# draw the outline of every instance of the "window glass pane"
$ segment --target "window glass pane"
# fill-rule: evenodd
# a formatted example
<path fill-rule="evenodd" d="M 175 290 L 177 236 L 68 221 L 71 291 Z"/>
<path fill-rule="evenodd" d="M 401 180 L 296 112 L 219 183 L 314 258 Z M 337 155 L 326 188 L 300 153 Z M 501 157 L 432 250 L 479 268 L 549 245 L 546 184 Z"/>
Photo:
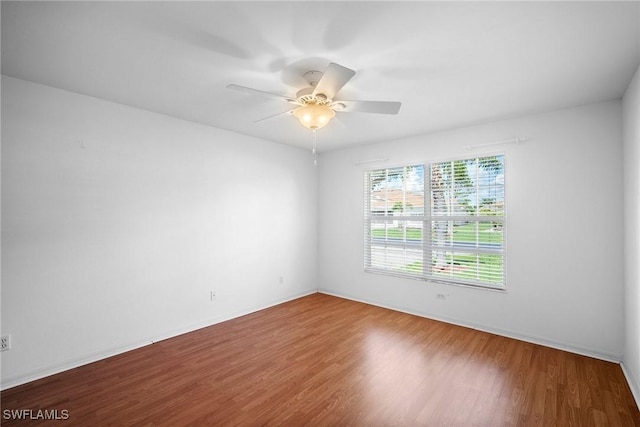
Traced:
<path fill-rule="evenodd" d="M 422 221 L 395 220 L 374 221 L 371 225 L 371 238 L 378 242 L 383 241 L 394 243 L 403 243 L 422 244 Z"/>
<path fill-rule="evenodd" d="M 503 242 L 503 221 L 482 221 L 478 223 L 478 240 L 479 246 L 491 249 L 501 249 Z"/>
<path fill-rule="evenodd" d="M 470 159 L 464 159 L 430 164 L 427 169 L 421 165 L 382 169 L 370 172 L 366 175 L 365 228 L 365 268 L 377 271 L 385 271 L 394 274 L 441 280 L 474 285 L 504 287 L 504 156 L 490 156 Z"/>
<path fill-rule="evenodd" d="M 369 209 L 372 216 L 424 216 L 424 166 L 419 165 L 417 166 L 411 166 L 373 171 L 370 176 L 369 203 Z"/>
<path fill-rule="evenodd" d="M 448 191 L 437 190 L 433 189 L 431 193 L 431 214 L 434 216 L 443 215 L 447 215 L 449 212 L 449 201 L 450 197 Z"/>
<path fill-rule="evenodd" d="M 453 246 L 462 247 L 474 248 L 478 247 L 478 223 L 474 221 L 457 221 L 455 222 L 451 222 Z"/>
<path fill-rule="evenodd" d="M 443 247 L 446 246 L 451 246 L 452 239 L 452 235 L 451 222 L 447 221 L 431 221 L 431 242 L 433 246 Z"/>
<path fill-rule="evenodd" d="M 451 215 L 458 216 L 481 215 L 504 215 L 504 177 L 503 172 L 504 156 L 493 156 L 483 158 L 467 160 L 459 160 L 432 164 L 430 168 L 431 200 L 431 215 L 436 216 Z"/>
<path fill-rule="evenodd" d="M 480 188 L 478 193 L 480 198 L 479 203 L 479 215 L 504 215 L 504 186 L 487 186 L 489 187 Z"/>
<path fill-rule="evenodd" d="M 423 257 L 421 248 L 414 248 L 397 245 L 388 246 L 380 243 L 372 243 L 371 250 L 371 267 L 383 270 L 401 273 L 422 273 L 422 261 Z"/>
<path fill-rule="evenodd" d="M 470 252 L 438 251 L 432 251 L 431 272 L 434 278 L 460 279 L 462 281 L 479 282 L 491 285 L 503 285 L 503 256 L 499 255 L 481 254 Z"/>
<path fill-rule="evenodd" d="M 423 221 L 406 221 L 406 226 L 405 226 L 407 242 L 418 245 L 422 245 L 422 241 L 423 237 L 422 233 L 423 225 Z"/>
<path fill-rule="evenodd" d="M 502 285 L 504 282 L 504 257 L 501 255 L 492 255 L 484 254 L 479 256 L 478 274 L 478 278 L 484 282 L 497 285 Z"/>
<path fill-rule="evenodd" d="M 501 247 L 503 240 L 502 225 L 502 221 L 431 221 L 431 244 L 435 247 L 465 247 L 470 248 L 497 249 Z"/>

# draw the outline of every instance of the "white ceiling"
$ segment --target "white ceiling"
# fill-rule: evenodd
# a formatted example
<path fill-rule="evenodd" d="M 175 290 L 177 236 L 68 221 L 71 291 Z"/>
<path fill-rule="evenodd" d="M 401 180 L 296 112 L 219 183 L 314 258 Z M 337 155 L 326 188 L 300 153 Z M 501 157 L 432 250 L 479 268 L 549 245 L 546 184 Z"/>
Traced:
<path fill-rule="evenodd" d="M 321 2 L 202 2 L 2 2 L 2 70 L 3 74 L 261 138 L 302 147 L 310 146 L 311 134 L 289 115 L 257 123 L 253 121 L 291 108 L 288 103 L 225 89 L 229 82 L 291 96 L 306 85 L 301 76 L 307 70 L 324 70 L 331 61 L 358 71 L 336 99 L 402 101 L 399 116 L 338 112 L 339 120 L 318 131 L 318 151 L 421 134 L 488 121 L 621 97 L 640 62 L 640 2 Z"/>

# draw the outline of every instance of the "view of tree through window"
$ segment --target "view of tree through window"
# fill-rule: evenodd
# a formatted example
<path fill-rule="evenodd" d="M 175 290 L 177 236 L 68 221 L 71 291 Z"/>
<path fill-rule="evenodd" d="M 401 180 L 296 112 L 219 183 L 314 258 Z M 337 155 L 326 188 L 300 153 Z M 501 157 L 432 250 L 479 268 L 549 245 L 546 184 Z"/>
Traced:
<path fill-rule="evenodd" d="M 505 283 L 504 272 L 504 156 L 500 155 L 368 171 L 365 176 L 365 267 L 367 271 L 498 288 L 504 288 Z"/>

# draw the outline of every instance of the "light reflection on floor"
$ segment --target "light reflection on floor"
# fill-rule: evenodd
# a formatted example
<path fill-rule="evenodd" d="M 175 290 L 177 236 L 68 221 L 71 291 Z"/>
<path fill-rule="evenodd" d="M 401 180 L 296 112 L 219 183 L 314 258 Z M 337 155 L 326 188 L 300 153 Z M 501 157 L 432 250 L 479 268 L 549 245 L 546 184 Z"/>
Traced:
<path fill-rule="evenodd" d="M 487 359 L 480 356 L 470 356 L 467 347 L 471 344 L 475 346 L 486 344 L 487 338 L 476 343 L 465 343 L 455 342 L 434 345 L 427 339 L 416 338 L 416 334 L 400 333 L 395 330 L 376 327 L 368 331 L 363 343 L 364 386 L 362 391 L 368 410 L 375 414 L 374 418 L 384 423 L 401 425 L 403 419 L 428 424 L 430 419 L 449 419 L 453 425 L 457 425 L 456 420 L 468 420 L 470 411 L 475 411 L 474 419 L 478 421 L 478 425 L 489 425 L 502 412 L 506 415 L 512 407 L 510 393 L 503 395 L 510 387 L 507 372 L 499 369 L 500 361 Z M 502 411 L 498 406 L 504 406 Z"/>

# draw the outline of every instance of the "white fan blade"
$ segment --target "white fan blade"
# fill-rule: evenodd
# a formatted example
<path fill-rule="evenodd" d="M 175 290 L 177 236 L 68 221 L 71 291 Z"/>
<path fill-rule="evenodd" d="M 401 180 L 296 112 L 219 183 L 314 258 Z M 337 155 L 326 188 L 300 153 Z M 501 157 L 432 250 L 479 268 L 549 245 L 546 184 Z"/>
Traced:
<path fill-rule="evenodd" d="M 297 100 L 293 98 L 260 90 L 238 85 L 234 84 L 230 84 L 226 86 L 229 90 L 230 89 L 250 94 L 258 95 L 274 99 L 278 99 L 289 103 L 298 104 Z"/>
<path fill-rule="evenodd" d="M 355 71 L 334 63 L 330 63 L 315 87 L 312 95 L 323 94 L 329 99 L 332 99 L 345 84 L 355 75 Z"/>
<path fill-rule="evenodd" d="M 254 123 L 257 123 L 271 119 L 285 115 L 292 115 L 294 110 L 290 110 L 288 111 L 287 111 L 279 113 L 269 116 L 263 118 L 258 120 L 254 121 Z"/>
<path fill-rule="evenodd" d="M 393 115 L 398 114 L 401 106 L 401 102 L 377 101 L 341 101 L 343 100 L 332 103 L 334 110 L 338 112 L 355 112 L 366 113 L 387 114 L 391 114 Z M 343 109 L 339 107 L 344 106 Z"/>

